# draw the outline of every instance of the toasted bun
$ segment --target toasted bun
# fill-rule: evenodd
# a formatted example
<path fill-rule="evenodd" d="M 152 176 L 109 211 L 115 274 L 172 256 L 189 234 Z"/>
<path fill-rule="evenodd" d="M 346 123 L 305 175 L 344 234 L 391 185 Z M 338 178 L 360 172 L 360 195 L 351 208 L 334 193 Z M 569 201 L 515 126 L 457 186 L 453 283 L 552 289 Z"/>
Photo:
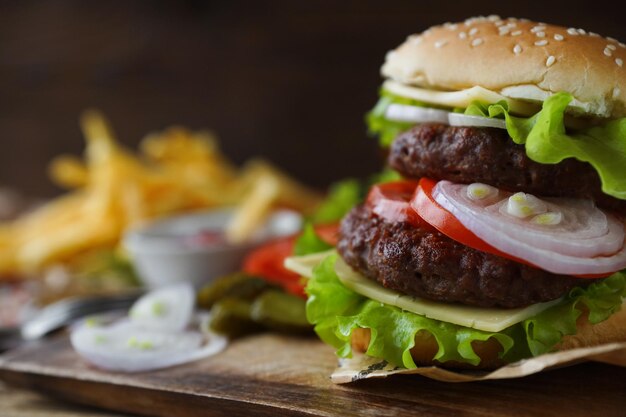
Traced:
<path fill-rule="evenodd" d="M 565 336 L 561 343 L 557 346 L 557 350 L 564 350 L 576 348 L 587 347 L 614 342 L 626 342 L 626 304 L 621 310 L 602 322 L 595 325 L 590 324 L 585 313 L 577 321 L 578 330 L 575 335 Z M 502 348 L 500 344 L 494 339 L 489 339 L 484 342 L 474 342 L 473 346 L 474 350 L 481 359 L 480 365 L 474 367 L 465 363 L 452 362 L 438 363 L 432 359 L 437 352 L 438 348 L 434 337 L 425 331 L 421 331 L 416 335 L 415 345 L 411 350 L 411 354 L 416 364 L 424 366 L 435 365 L 453 368 L 494 369 L 506 364 L 498 355 Z M 353 332 L 351 342 L 353 349 L 360 352 L 366 351 L 370 341 L 370 330 L 357 328 Z"/>
<path fill-rule="evenodd" d="M 411 35 L 400 47 L 388 53 L 382 72 L 383 76 L 403 84 L 442 90 L 458 90 L 478 86 L 499 92 L 508 97 L 534 101 L 542 101 L 551 94 L 562 91 L 570 92 L 576 99 L 586 104 L 587 113 L 604 117 L 626 117 L 626 45 L 615 40 L 582 30 L 510 18 L 502 20 L 494 15 L 487 18 L 473 18 L 457 24 L 447 24 L 433 27 L 420 34 Z"/>

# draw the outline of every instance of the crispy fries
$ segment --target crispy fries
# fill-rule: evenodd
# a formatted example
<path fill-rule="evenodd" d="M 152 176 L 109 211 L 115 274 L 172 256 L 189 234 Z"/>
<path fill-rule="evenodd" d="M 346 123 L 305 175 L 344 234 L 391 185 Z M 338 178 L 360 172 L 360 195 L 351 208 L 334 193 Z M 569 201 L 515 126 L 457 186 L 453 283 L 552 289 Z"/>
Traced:
<path fill-rule="evenodd" d="M 72 156 L 59 156 L 52 161 L 49 172 L 54 182 L 72 191 L 9 223 L 0 224 L 0 276 L 35 273 L 51 265 L 67 262 L 75 262 L 76 258 L 99 249 L 109 249 L 116 246 L 125 230 L 147 220 L 178 213 L 220 206 L 237 206 L 233 221 L 228 226 L 226 235 L 234 241 L 242 241 L 250 237 L 272 209 L 277 206 L 287 206 L 303 212 L 310 212 L 320 201 L 319 195 L 298 183 L 266 162 L 252 161 L 239 171 L 219 151 L 215 136 L 208 131 L 192 132 L 180 127 L 174 127 L 146 136 L 140 144 L 140 154 L 135 155 L 119 145 L 106 119 L 99 112 L 91 110 L 84 113 L 81 119 L 81 127 L 87 143 L 84 161 Z"/>

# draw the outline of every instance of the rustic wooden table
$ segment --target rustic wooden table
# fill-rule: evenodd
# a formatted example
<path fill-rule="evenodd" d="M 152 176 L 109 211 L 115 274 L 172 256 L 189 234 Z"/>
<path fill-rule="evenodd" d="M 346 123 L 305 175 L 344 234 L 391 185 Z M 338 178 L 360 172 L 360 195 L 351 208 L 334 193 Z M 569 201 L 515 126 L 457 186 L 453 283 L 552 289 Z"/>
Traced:
<path fill-rule="evenodd" d="M 417 376 L 398 376 L 343 385 L 334 385 L 328 377 L 337 363 L 332 349 L 313 338 L 301 338 L 262 334 L 235 341 L 219 355 L 196 362 L 158 371 L 134 374 L 109 373 L 93 368 L 80 359 L 71 348 L 66 337 L 53 338 L 0 356 L 0 379 L 17 386 L 33 389 L 83 404 L 121 412 L 163 417 L 193 417 L 247 415 L 274 417 L 278 415 L 310 416 L 420 416 L 509 417 L 514 416 L 625 417 L 624 396 L 626 392 L 626 368 L 597 363 L 586 363 L 541 373 L 520 379 L 487 381 L 474 383 L 444 383 Z M 45 416 L 117 415 L 97 413 L 88 409 L 74 408 L 31 394 L 16 391 L 18 395 L 10 400 L 18 406 L 14 416 Z M 32 408 L 33 412 L 18 413 L 20 404 Z M 46 410 L 51 412 L 37 414 L 39 406 Z"/>
<path fill-rule="evenodd" d="M 77 405 L 65 402 L 27 390 L 18 389 L 6 386 L 0 383 L 0 408 L 2 417 L 130 417 L 130 415 L 103 411 L 89 407 Z"/>

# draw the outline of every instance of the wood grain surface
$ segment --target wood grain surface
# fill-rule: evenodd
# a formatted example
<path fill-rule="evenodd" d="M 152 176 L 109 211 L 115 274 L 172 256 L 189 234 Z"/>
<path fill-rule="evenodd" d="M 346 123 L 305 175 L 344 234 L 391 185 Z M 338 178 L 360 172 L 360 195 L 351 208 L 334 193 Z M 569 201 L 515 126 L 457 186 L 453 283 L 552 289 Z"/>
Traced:
<path fill-rule="evenodd" d="M 66 337 L 59 337 L 0 356 L 0 377 L 7 383 L 36 390 L 72 401 L 117 411 L 159 416 L 229 416 L 237 415 L 358 416 L 416 416 L 420 415 L 437 416 L 625 416 L 626 369 L 597 363 L 588 363 L 551 371 L 521 379 L 457 384 L 442 383 L 416 376 L 400 376 L 377 380 L 369 380 L 347 385 L 333 385 L 328 378 L 337 363 L 332 350 L 313 338 L 295 338 L 266 334 L 238 340 L 220 355 L 191 364 L 154 372 L 127 375 L 106 373 L 90 367 L 73 352 Z"/>

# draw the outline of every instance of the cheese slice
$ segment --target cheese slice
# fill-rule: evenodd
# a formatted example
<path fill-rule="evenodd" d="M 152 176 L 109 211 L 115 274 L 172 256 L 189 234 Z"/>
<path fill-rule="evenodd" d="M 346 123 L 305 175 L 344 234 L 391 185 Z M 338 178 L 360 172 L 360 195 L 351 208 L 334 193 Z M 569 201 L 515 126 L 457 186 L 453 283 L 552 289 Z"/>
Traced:
<path fill-rule="evenodd" d="M 329 255 L 336 253 L 335 249 L 330 249 L 332 250 L 301 256 L 297 256 L 287 257 L 284 261 L 285 268 L 306 278 L 311 278 L 313 274 L 313 269 L 325 259 Z"/>
<path fill-rule="evenodd" d="M 335 270 L 340 281 L 348 288 L 357 293 L 373 300 L 433 319 L 489 332 L 499 332 L 530 317 L 534 316 L 559 303 L 561 299 L 543 303 L 534 304 L 524 308 L 510 309 L 484 308 L 437 302 L 410 296 L 388 289 L 356 272 L 339 257 L 335 266 Z M 307 278 L 312 277 L 313 269 L 334 251 L 326 252 L 298 257 L 286 258 L 285 267 Z"/>
<path fill-rule="evenodd" d="M 525 308 L 509 309 L 485 308 L 445 303 L 438 302 L 410 296 L 388 289 L 356 272 L 339 257 L 334 269 L 341 282 L 348 288 L 375 301 L 398 307 L 406 311 L 425 316 L 429 318 L 489 332 L 498 332 L 531 317 L 560 302 L 560 299 L 544 303 L 534 304 Z"/>
<path fill-rule="evenodd" d="M 507 102 L 511 112 L 521 115 L 529 116 L 537 113 L 540 109 L 540 105 L 507 97 L 494 91 L 479 86 L 457 91 L 440 91 L 424 89 L 412 86 L 407 86 L 392 80 L 388 80 L 383 83 L 383 89 L 400 96 L 410 98 L 432 104 L 454 108 L 455 107 L 466 108 L 474 101 L 478 101 L 486 103 L 496 103 L 503 100 Z"/>

